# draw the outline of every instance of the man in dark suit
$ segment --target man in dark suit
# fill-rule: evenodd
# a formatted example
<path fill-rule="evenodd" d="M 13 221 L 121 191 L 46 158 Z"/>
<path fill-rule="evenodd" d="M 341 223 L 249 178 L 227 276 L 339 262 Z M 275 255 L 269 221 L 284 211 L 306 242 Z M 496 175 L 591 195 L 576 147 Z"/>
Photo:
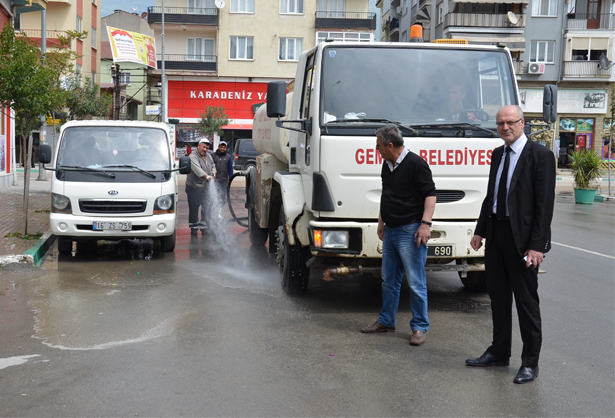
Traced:
<path fill-rule="evenodd" d="M 481 357 L 466 360 L 467 366 L 508 366 L 511 353 L 512 327 L 512 300 L 514 296 L 518 313 L 523 346 L 521 368 L 514 379 L 514 383 L 526 383 L 534 380 L 538 375 L 538 363 L 542 340 L 537 277 L 538 269 L 551 245 L 550 226 L 553 214 L 555 187 L 555 159 L 553 153 L 545 147 L 529 140 L 523 132 L 524 122 L 523 113 L 520 107 L 512 105 L 503 107 L 496 115 L 497 131 L 506 144 L 494 150 L 490 172 L 487 194 L 483 204 L 471 246 L 476 252 L 482 245 L 482 239 L 486 237 L 485 258 L 488 291 L 491 301 L 493 328 L 493 343 Z"/>

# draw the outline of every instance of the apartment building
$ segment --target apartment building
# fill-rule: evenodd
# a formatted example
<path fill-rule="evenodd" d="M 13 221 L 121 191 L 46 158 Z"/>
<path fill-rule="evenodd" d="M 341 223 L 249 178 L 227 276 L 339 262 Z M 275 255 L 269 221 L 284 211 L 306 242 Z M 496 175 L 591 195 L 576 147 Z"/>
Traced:
<path fill-rule="evenodd" d="M 424 40 L 428 42 L 437 39 L 465 39 L 471 44 L 488 44 L 505 43 L 511 52 L 523 107 L 528 120 L 540 119 L 542 112 L 542 93 L 545 84 L 557 84 L 559 89 L 558 101 L 559 119 L 556 127 L 554 141 L 550 145 L 555 153 L 585 149 L 592 149 L 604 155 L 606 150 L 601 141 L 602 131 L 610 126 L 608 111 L 610 100 L 610 87 L 615 81 L 614 70 L 600 65 L 601 56 L 604 64 L 613 62 L 615 52 L 615 8 L 613 0 L 378 0 L 377 5 L 382 11 L 382 24 L 378 31 L 381 41 L 396 42 L 407 42 L 411 24 L 421 24 L 424 29 Z"/>
<path fill-rule="evenodd" d="M 46 9 L 46 29 L 47 47 L 52 48 L 57 42 L 57 37 L 64 34 L 68 30 L 85 31 L 89 32 L 87 38 L 73 40 L 71 48 L 83 57 L 76 59 L 75 69 L 85 76 L 100 84 L 99 69 L 99 54 L 101 38 L 99 33 L 100 11 L 99 3 L 104 0 L 33 0 L 33 4 L 38 3 Z M 16 24 L 16 29 L 20 29 L 32 38 L 41 38 L 41 11 L 21 14 Z"/>
<path fill-rule="evenodd" d="M 264 101 L 268 82 L 278 80 L 289 81 L 294 78 L 298 58 L 301 53 L 327 38 L 346 41 L 373 41 L 376 24 L 376 13 L 369 13 L 369 0 L 174 0 L 166 0 L 164 12 L 165 28 L 165 79 L 164 84 L 167 99 L 164 104 L 167 118 L 179 120 L 178 131 L 179 137 L 188 140 L 194 136 L 194 126 L 205 106 L 223 106 L 231 121 L 224 129 L 224 139 L 232 142 L 238 138 L 250 138 L 255 109 Z M 157 0 L 154 6 L 148 9 L 148 21 L 155 34 L 158 69 L 149 71 L 156 77 L 161 77 L 162 58 L 161 54 L 162 12 L 161 0 Z"/>

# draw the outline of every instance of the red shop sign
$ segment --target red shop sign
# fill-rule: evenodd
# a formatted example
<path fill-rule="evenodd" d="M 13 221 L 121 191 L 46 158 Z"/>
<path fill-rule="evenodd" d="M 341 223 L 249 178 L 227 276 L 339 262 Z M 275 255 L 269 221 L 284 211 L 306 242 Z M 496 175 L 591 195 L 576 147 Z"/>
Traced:
<path fill-rule="evenodd" d="M 168 81 L 168 118 L 200 118 L 199 113 L 204 111 L 206 106 L 223 106 L 230 119 L 254 119 L 252 105 L 266 102 L 267 83 L 228 82 L 188 81 Z"/>

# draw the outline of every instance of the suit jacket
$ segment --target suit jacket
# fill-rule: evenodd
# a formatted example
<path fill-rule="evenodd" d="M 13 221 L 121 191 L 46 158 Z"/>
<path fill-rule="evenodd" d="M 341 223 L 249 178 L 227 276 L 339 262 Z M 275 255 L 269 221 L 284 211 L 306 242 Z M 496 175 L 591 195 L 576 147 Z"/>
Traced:
<path fill-rule="evenodd" d="M 554 155 L 549 149 L 528 139 L 522 151 L 512 176 L 508 194 L 508 206 L 510 221 L 516 248 L 521 256 L 529 249 L 545 253 L 551 248 L 551 232 L 550 227 L 553 216 L 556 174 Z M 491 233 L 491 224 L 490 219 L 493 209 L 494 194 L 497 171 L 505 148 L 504 144 L 493 151 L 487 194 L 483 202 L 476 229 L 475 234 L 485 238 L 488 247 Z"/>

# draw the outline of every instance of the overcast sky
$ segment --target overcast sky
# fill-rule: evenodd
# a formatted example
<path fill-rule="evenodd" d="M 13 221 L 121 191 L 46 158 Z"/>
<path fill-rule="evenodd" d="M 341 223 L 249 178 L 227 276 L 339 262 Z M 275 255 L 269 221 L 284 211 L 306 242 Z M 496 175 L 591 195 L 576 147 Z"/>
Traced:
<path fill-rule="evenodd" d="M 137 8 L 136 12 L 140 15 L 143 12 L 147 12 L 148 6 L 155 6 L 155 0 L 101 0 L 102 7 L 101 12 L 101 17 L 107 16 L 113 13 L 116 9 L 123 10 L 129 12 L 133 12 L 133 7 Z"/>

